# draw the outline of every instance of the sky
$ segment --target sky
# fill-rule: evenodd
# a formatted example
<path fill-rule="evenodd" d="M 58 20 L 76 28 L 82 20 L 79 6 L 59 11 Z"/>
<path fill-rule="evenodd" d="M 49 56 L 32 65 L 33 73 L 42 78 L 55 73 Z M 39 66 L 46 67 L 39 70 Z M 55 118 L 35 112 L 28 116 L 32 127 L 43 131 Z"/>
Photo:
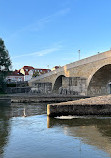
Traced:
<path fill-rule="evenodd" d="M 51 68 L 57 65 L 62 66 L 90 56 L 95 55 L 99 52 L 103 52 L 111 49 L 111 0 L 0 0 L 0 36 L 4 41 L 12 62 L 12 69 L 19 69 L 25 66 L 32 66 L 35 68 Z M 79 55 L 78 50 L 80 50 L 80 58 Z"/>

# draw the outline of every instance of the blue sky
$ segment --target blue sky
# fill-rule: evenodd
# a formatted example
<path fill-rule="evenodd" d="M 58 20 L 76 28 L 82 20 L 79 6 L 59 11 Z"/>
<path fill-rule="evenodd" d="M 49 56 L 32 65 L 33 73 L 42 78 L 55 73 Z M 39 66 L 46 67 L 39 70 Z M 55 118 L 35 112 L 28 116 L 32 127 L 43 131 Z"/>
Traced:
<path fill-rule="evenodd" d="M 111 0 L 0 0 L 0 36 L 5 42 L 6 48 L 8 49 L 12 62 L 13 69 L 19 69 L 25 65 L 29 65 L 38 68 L 47 68 L 51 68 L 56 65 L 62 66 L 69 63 L 79 60 L 78 50 L 81 50 L 81 59 L 93 55 L 97 54 L 97 52 L 103 52 L 109 50 L 111 47 Z"/>

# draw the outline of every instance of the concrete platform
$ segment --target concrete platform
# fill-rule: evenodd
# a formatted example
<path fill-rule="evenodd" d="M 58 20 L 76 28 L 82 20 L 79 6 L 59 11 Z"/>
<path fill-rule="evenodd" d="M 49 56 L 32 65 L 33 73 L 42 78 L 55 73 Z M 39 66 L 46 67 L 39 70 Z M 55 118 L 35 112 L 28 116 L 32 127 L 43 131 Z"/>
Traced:
<path fill-rule="evenodd" d="M 42 102 L 40 103 L 45 102 L 46 104 L 46 102 L 50 103 L 49 102 L 51 103 L 54 102 L 52 103 L 63 102 L 75 100 L 78 100 L 82 98 L 88 98 L 88 96 L 82 96 L 68 95 L 64 95 L 50 94 L 46 95 L 46 94 L 39 95 L 41 94 L 35 94 L 31 95 L 31 94 L 24 93 L 22 94 L 23 93 L 19 94 L 7 95 L 10 96 L 12 104 L 13 103 L 35 103 Z"/>
<path fill-rule="evenodd" d="M 104 115 L 104 116 L 106 115 L 111 116 L 111 95 L 106 95 L 108 96 L 91 97 L 93 98 L 82 99 L 75 101 L 64 102 L 56 104 L 48 104 L 47 107 L 47 115 L 52 117 L 59 116 L 76 115 L 81 115 L 79 116 L 86 115 Z"/>

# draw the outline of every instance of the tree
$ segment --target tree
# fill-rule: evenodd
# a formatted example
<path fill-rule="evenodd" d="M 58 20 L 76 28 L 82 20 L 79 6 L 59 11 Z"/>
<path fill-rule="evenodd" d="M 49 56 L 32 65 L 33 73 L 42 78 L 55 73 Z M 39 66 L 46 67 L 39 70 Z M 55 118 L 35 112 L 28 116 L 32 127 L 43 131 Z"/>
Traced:
<path fill-rule="evenodd" d="M 11 62 L 8 51 L 5 46 L 4 42 L 0 37 L 0 92 L 3 92 L 4 86 L 4 80 L 11 67 Z"/>
<path fill-rule="evenodd" d="M 40 75 L 39 72 L 36 71 L 33 75 L 32 77 L 35 77 Z"/>

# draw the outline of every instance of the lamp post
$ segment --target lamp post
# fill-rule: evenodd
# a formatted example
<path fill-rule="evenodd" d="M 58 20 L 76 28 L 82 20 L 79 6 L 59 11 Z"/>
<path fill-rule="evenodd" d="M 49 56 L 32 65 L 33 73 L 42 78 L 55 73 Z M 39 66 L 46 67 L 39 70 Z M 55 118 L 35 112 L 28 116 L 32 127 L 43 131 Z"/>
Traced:
<path fill-rule="evenodd" d="M 80 61 L 80 50 L 78 50 L 79 58 Z"/>

